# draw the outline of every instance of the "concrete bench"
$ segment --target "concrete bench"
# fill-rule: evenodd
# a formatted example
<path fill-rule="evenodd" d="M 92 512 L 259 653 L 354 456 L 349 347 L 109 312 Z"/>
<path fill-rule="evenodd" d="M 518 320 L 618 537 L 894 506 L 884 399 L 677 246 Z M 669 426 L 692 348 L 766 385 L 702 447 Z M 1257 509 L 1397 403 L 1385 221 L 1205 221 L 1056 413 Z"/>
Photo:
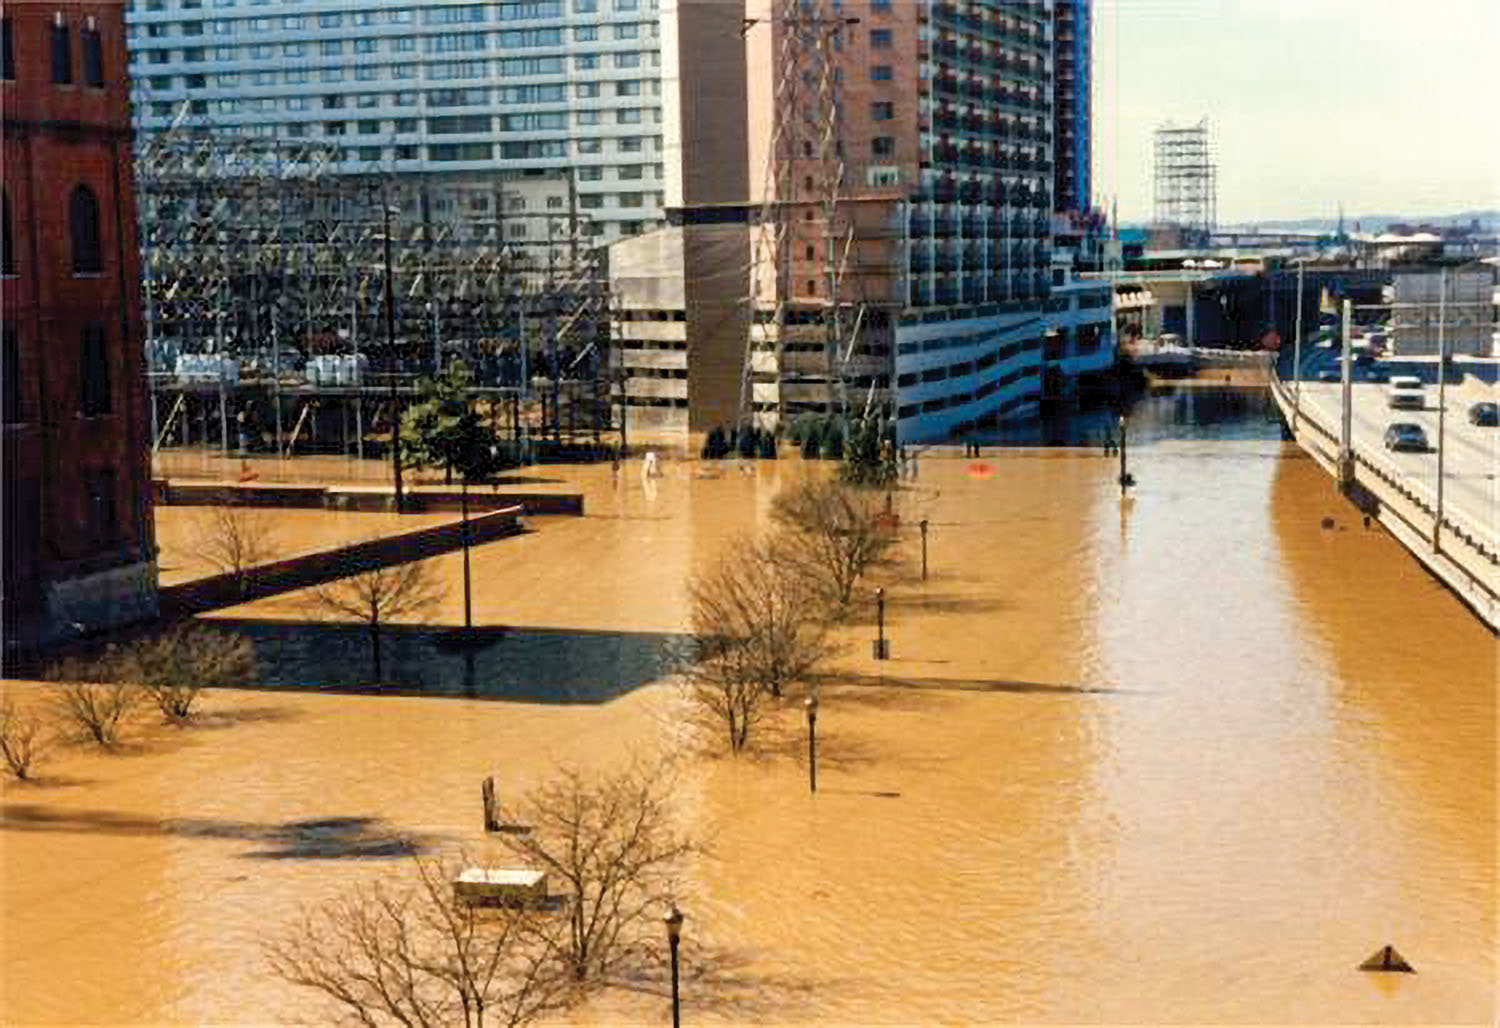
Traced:
<path fill-rule="evenodd" d="M 453 882 L 455 898 L 470 905 L 485 905 L 531 907 L 545 905 L 547 898 L 546 872 L 528 869 L 502 868 L 475 868 L 465 869 Z"/>

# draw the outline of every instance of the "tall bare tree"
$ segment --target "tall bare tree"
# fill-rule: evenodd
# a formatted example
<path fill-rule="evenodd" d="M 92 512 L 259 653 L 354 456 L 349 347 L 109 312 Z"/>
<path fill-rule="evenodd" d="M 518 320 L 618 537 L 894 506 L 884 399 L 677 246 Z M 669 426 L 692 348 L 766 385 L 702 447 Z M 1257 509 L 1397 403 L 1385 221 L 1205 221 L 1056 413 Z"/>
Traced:
<path fill-rule="evenodd" d="M 321 993 L 345 1022 L 366 1026 L 396 1025 L 417 1028 L 520 1026 L 568 1003 L 574 986 L 558 958 L 561 923 L 547 912 L 514 908 L 477 908 L 455 897 L 452 885 L 459 864 L 417 857 L 412 881 L 398 885 L 372 883 L 308 911 L 297 928 L 285 937 L 267 942 L 264 950 L 273 972 L 285 981 Z"/>
<path fill-rule="evenodd" d="M 383 624 L 394 619 L 425 616 L 441 601 L 442 589 L 438 578 L 428 562 L 418 561 L 380 567 L 358 573 L 315 587 L 313 593 L 316 605 L 335 616 L 363 622 L 369 631 L 375 680 L 382 678 L 381 629 Z"/>
<path fill-rule="evenodd" d="M 195 519 L 192 549 L 197 556 L 221 572 L 238 576 L 242 593 L 245 585 L 245 573 L 249 568 L 268 561 L 279 552 L 272 520 L 266 512 L 251 507 L 221 505 L 210 507 Z"/>
<path fill-rule="evenodd" d="M 31 777 L 35 765 L 39 764 L 45 754 L 47 740 L 43 720 L 33 711 L 21 709 L 12 697 L 7 696 L 0 703 L 0 756 L 3 760 L 9 773 L 18 780 L 25 780 Z"/>
<path fill-rule="evenodd" d="M 726 729 L 732 752 L 742 750 L 769 697 L 779 697 L 787 685 L 806 680 L 831 653 L 825 621 L 810 614 L 817 600 L 811 582 L 777 554 L 779 544 L 741 538 L 732 540 L 711 571 L 693 577 L 689 586 L 693 636 L 688 648 L 686 674 L 691 699 Z"/>
<path fill-rule="evenodd" d="M 772 503 L 771 517 L 780 530 L 775 543 L 778 558 L 820 592 L 830 613 L 846 613 L 858 581 L 871 570 L 890 562 L 897 537 L 894 523 L 884 509 L 879 493 L 824 479 L 806 479 L 780 492 Z"/>
<path fill-rule="evenodd" d="M 693 850 L 692 841 L 678 830 L 669 802 L 673 780 L 671 765 L 638 760 L 619 770 L 598 774 L 567 767 L 511 805 L 500 804 L 500 822 L 528 826 L 528 830 L 503 834 L 502 842 L 529 865 L 545 870 L 560 883 L 567 906 L 567 931 L 563 937 L 562 956 L 574 981 L 597 980 L 629 957 L 638 956 L 659 943 L 657 918 L 681 860 Z"/>

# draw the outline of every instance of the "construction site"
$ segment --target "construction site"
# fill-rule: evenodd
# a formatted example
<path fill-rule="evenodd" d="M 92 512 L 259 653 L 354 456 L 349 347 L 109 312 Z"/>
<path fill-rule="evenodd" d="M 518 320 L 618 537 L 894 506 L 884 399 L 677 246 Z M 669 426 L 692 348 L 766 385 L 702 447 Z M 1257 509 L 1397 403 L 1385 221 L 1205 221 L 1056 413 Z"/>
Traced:
<path fill-rule="evenodd" d="M 315 141 L 175 129 L 144 138 L 136 156 L 153 465 L 160 471 L 173 454 L 209 459 L 215 455 L 344 455 L 351 459 L 386 456 L 401 410 L 415 397 L 419 382 L 461 359 L 471 372 L 470 390 L 518 461 L 598 454 L 602 440 L 617 427 L 607 356 L 609 303 L 604 249 L 588 245 L 588 222 L 577 214 L 570 175 L 392 175 L 374 166 L 362 174 L 335 173 L 336 152 Z"/>

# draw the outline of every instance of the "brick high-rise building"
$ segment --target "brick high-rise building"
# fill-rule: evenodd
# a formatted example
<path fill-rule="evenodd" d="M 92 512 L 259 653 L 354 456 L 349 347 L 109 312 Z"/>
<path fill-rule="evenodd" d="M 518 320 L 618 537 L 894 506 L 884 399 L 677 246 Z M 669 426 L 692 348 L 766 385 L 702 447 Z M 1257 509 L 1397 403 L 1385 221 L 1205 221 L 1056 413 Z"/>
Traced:
<path fill-rule="evenodd" d="M 4 239 L 3 246 L 4 547 L 3 611 L 6 652 L 151 616 L 156 609 L 155 547 L 150 501 L 139 298 L 139 265 L 133 191 L 123 6 L 105 2 L 31 2 L 6 5 L 3 16 Z"/>
<path fill-rule="evenodd" d="M 668 219 L 674 226 L 659 238 L 616 244 L 610 263 L 618 311 L 615 359 L 625 375 L 631 415 L 648 425 L 702 429 L 750 418 L 767 425 L 802 413 L 885 414 L 905 441 L 964 435 L 1037 413 L 1049 377 L 1085 374 L 1110 366 L 1114 355 L 1082 306 L 1108 305 L 1108 287 L 1076 291 L 1053 258 L 1058 5 L 1052 0 L 750 0 L 742 14 L 706 0 L 679 0 L 663 7 L 663 99 Z M 665 285 L 666 273 L 636 274 L 638 265 L 674 270 L 680 282 Z M 1088 49 L 1085 31 L 1069 52 Z"/>

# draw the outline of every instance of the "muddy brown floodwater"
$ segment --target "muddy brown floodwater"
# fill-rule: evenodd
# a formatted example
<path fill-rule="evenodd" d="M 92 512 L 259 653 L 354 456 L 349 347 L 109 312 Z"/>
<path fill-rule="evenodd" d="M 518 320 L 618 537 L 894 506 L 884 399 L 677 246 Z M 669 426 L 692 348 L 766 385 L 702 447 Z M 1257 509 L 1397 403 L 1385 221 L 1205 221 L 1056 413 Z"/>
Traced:
<path fill-rule="evenodd" d="M 789 704 L 754 757 L 721 759 L 690 753 L 682 814 L 713 845 L 684 882 L 684 956 L 711 945 L 737 957 L 731 980 L 685 987 L 685 1023 L 1488 1024 L 1495 1018 L 1495 639 L 1379 529 L 1366 531 L 1317 467 L 1275 441 L 1161 442 L 1131 450 L 1138 487 L 1122 506 L 1108 459 L 1072 452 L 1013 451 L 977 461 L 929 456 L 903 502 L 908 521 L 930 518 L 930 579 L 922 584 L 911 567 L 888 584 L 891 662 L 869 660 L 870 624 L 855 626 L 819 719 L 819 794 L 808 796 L 800 706 Z M 257 942 L 291 922 L 302 904 L 402 866 L 391 844 L 411 832 L 438 848 L 479 847 L 477 787 L 483 774 L 520 789 L 559 759 L 601 764 L 633 752 L 687 749 L 672 685 L 654 681 L 607 702 L 558 704 L 248 691 L 215 694 L 200 728 L 142 730 L 119 756 L 61 751 L 44 786 L 4 786 L 4 1020 L 8 1023 L 321 1022 L 327 1011 L 267 975 Z M 613 487 L 608 468 L 556 471 L 589 492 L 589 517 L 540 521 L 535 532 L 475 552 L 479 622 L 556 631 L 550 647 L 526 652 L 551 679 L 568 675 L 569 632 L 671 637 L 685 628 L 684 577 L 738 531 L 754 530 L 778 484 L 806 470 L 789 460 L 745 472 L 672 462 L 663 481 L 644 486 L 633 464 Z M 583 1023 L 666 1023 L 662 995 L 607 991 L 570 1016 Z M 1355 965 L 1389 942 L 1417 967 L 1416 976 L 1363 975 Z M 298 617 L 298 597 L 281 597 L 221 613 L 235 619 Z M 43 687 L 13 683 L 8 692 L 32 700 Z M 439 620 L 461 616 L 456 588 Z"/>

